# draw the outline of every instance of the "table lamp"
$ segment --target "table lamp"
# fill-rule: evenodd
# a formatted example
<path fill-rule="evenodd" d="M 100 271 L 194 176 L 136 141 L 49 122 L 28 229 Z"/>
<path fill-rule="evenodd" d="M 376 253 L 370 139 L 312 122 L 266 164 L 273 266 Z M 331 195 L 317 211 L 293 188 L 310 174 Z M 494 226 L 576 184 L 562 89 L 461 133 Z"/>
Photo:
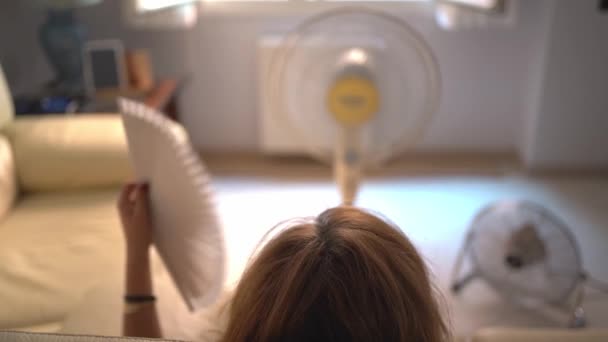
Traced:
<path fill-rule="evenodd" d="M 80 96 L 84 94 L 82 60 L 82 50 L 86 37 L 86 29 L 75 20 L 74 12 L 75 8 L 98 4 L 102 0 L 36 0 L 37 3 L 45 8 L 48 14 L 46 20 L 39 29 L 39 38 L 48 60 L 56 75 L 49 88 L 53 95 L 72 96 Z"/>

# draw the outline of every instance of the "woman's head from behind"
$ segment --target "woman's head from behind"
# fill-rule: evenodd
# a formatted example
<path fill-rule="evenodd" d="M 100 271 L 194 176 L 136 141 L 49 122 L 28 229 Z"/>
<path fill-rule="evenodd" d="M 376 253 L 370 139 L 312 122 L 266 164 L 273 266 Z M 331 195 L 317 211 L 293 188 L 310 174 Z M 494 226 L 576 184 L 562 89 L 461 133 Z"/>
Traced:
<path fill-rule="evenodd" d="M 444 341 L 448 334 L 434 295 L 433 288 L 423 261 L 412 244 L 400 231 L 376 216 L 352 207 L 341 207 L 327 210 L 310 223 L 299 224 L 284 230 L 266 244 L 245 272 L 236 290 L 230 309 L 230 317 L 224 338 L 225 342 L 258 341 L 262 342 L 281 341 L 401 341 L 432 342 Z"/>

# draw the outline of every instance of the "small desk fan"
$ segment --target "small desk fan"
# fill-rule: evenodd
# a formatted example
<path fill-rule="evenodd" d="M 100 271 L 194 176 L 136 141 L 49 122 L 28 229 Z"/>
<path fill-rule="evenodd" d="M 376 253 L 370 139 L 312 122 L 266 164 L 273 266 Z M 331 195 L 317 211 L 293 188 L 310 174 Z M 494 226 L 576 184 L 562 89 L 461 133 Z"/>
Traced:
<path fill-rule="evenodd" d="M 355 200 L 362 172 L 366 168 L 377 166 L 414 144 L 423 134 L 439 102 L 440 84 L 439 67 L 430 48 L 419 34 L 400 19 L 385 13 L 365 8 L 344 8 L 319 14 L 305 21 L 285 37 L 280 47 L 272 57 L 268 78 L 268 108 L 306 143 L 308 151 L 317 159 L 333 164 L 335 176 L 344 205 L 352 205 Z"/>
<path fill-rule="evenodd" d="M 535 203 L 524 201 L 510 201 L 506 200 L 493 203 L 481 210 L 472 223 L 461 251 L 458 256 L 452 277 L 452 291 L 459 294 L 473 279 L 482 279 L 500 294 L 518 303 L 530 305 L 540 309 L 544 306 L 550 309 L 555 308 L 568 314 L 568 323 L 570 327 L 583 327 L 586 323 L 585 312 L 582 305 L 585 292 L 584 284 L 608 294 L 608 285 L 592 277 L 583 269 L 581 253 L 571 229 L 550 211 Z M 465 261 L 468 266 L 468 272 L 463 272 Z"/>

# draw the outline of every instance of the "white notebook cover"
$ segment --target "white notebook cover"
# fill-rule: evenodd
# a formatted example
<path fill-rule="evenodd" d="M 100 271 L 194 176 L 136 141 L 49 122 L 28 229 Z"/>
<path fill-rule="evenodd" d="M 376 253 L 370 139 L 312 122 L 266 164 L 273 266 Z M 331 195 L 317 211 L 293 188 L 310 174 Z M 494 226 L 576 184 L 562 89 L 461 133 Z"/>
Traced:
<path fill-rule="evenodd" d="M 195 311 L 212 303 L 218 298 L 224 284 L 225 270 L 225 249 L 221 225 L 216 211 L 213 192 L 210 185 L 210 177 L 196 152 L 192 148 L 187 134 L 182 126 L 142 104 L 122 98 L 119 103 L 133 167 L 138 181 L 147 181 L 150 185 L 150 203 L 154 229 L 154 243 L 180 293 L 191 311 Z"/>

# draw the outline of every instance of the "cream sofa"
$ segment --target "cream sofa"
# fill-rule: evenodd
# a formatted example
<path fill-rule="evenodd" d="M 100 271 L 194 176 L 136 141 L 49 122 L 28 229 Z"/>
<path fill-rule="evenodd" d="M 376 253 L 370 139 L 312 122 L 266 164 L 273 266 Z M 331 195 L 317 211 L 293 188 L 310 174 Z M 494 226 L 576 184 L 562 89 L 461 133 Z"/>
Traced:
<path fill-rule="evenodd" d="M 101 289 L 115 288 L 117 293 L 122 286 L 124 251 L 123 241 L 114 203 L 119 186 L 130 178 L 131 172 L 122 124 L 118 115 L 52 116 L 30 117 L 15 119 L 8 87 L 0 66 L 0 329 L 16 329 L 47 332 L 58 331 L 81 323 L 79 317 L 74 317 L 73 312 L 85 312 L 84 303 L 92 303 L 90 294 Z"/>
<path fill-rule="evenodd" d="M 33 332 L 79 333 L 101 335 L 119 335 L 121 330 L 122 302 L 124 283 L 124 243 L 115 206 L 115 202 L 120 186 L 132 177 L 125 136 L 120 117 L 115 114 L 94 114 L 70 116 L 58 115 L 15 118 L 8 89 L 0 66 L 0 330 L 15 330 Z M 193 340 L 217 326 L 217 308 L 213 307 L 194 314 L 189 313 L 157 254 L 152 254 L 152 268 L 163 330 L 169 336 L 185 340 Z"/>
<path fill-rule="evenodd" d="M 14 120 L 5 126 L 0 137 L 0 304 L 0 329 L 24 329 L 32 331 L 61 331 L 69 313 L 74 311 L 94 289 L 106 286 L 121 287 L 124 249 L 119 223 L 115 208 L 115 200 L 119 186 L 130 178 L 130 168 L 122 125 L 118 115 L 87 115 L 78 117 L 55 116 L 34 117 Z"/>
<path fill-rule="evenodd" d="M 45 334 L 24 332 L 0 331 L 0 341 L 23 342 L 149 342 L 153 341 L 160 342 L 179 342 L 175 340 L 165 340 L 141 338 L 121 337 L 123 338 L 102 336 L 78 335 L 54 334 Z"/>

